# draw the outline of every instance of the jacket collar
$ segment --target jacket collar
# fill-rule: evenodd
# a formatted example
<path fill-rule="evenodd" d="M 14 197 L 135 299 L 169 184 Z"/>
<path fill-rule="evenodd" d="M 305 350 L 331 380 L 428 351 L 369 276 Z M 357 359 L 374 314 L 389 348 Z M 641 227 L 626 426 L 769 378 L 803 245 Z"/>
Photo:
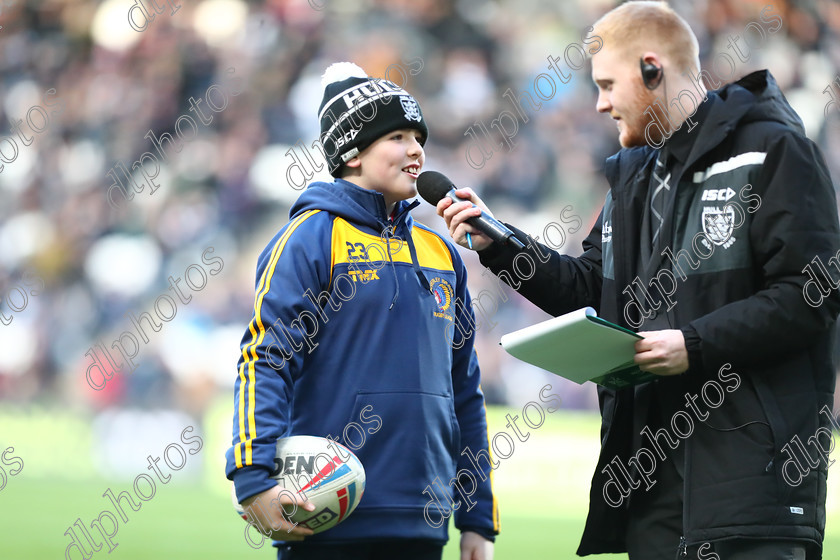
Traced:
<path fill-rule="evenodd" d="M 420 204 L 417 200 L 409 201 L 403 200 L 396 203 L 392 214 L 395 220 L 391 221 L 385 205 L 384 196 L 378 192 L 363 188 L 345 179 L 337 178 L 334 183 L 336 196 L 347 201 L 351 201 L 374 220 L 377 226 L 383 229 L 391 225 L 398 226 L 404 223 L 409 230 L 413 224 L 413 220 L 409 211 Z"/>

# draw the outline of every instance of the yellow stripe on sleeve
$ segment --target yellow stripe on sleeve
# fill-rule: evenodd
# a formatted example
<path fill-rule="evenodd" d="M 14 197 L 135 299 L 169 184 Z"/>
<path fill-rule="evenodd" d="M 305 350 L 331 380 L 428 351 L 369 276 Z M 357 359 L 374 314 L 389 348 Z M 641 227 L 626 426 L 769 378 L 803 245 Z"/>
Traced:
<path fill-rule="evenodd" d="M 255 406 L 255 365 L 258 359 L 256 348 L 262 341 L 265 335 L 265 328 L 262 321 L 261 310 L 263 299 L 270 289 L 271 281 L 276 266 L 284 247 L 294 231 L 307 219 L 321 210 L 310 210 L 302 214 L 293 220 L 275 244 L 268 264 L 261 277 L 257 290 L 254 309 L 254 317 L 249 324 L 249 329 L 252 335 L 252 340 L 242 350 L 243 362 L 239 369 L 240 384 L 238 410 L 240 433 L 239 441 L 235 447 L 235 457 L 237 468 L 241 468 L 252 464 L 252 442 L 256 435 L 255 418 L 254 414 Z M 243 461 L 242 452 L 243 443 L 245 450 L 245 456 Z M 245 419 L 246 411 L 248 420 L 246 429 Z"/>

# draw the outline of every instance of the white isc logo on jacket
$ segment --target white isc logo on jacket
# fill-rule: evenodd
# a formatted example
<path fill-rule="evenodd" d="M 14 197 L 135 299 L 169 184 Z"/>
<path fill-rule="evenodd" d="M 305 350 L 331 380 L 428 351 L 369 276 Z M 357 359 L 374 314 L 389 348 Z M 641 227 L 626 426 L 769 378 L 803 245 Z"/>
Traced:
<path fill-rule="evenodd" d="M 702 196 L 702 201 L 720 201 L 725 202 L 732 198 L 736 195 L 735 191 L 731 188 L 726 188 L 724 189 L 720 189 L 704 190 Z"/>

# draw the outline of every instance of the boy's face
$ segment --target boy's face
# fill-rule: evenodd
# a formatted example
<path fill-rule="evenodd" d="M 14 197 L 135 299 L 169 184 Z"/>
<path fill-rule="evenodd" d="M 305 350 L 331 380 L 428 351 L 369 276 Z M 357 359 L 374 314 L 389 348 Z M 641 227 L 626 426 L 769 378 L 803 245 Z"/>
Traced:
<path fill-rule="evenodd" d="M 620 145 L 625 148 L 644 145 L 646 143 L 645 128 L 651 121 L 650 116 L 644 113 L 655 99 L 655 94 L 644 86 L 638 61 L 634 63 L 628 61 L 619 50 L 605 48 L 592 56 L 592 78 L 599 90 L 596 108 L 598 112 L 607 113 L 615 120 L 618 128 Z M 651 136 L 658 131 L 658 127 L 652 127 Z M 652 138 L 654 142 L 660 138 Z"/>
<path fill-rule="evenodd" d="M 395 202 L 417 196 L 416 181 L 424 163 L 424 150 L 420 143 L 421 133 L 413 129 L 400 129 L 382 136 L 346 164 L 352 173 L 345 177 L 363 188 L 379 192 L 384 195 L 386 207 L 390 210 Z"/>

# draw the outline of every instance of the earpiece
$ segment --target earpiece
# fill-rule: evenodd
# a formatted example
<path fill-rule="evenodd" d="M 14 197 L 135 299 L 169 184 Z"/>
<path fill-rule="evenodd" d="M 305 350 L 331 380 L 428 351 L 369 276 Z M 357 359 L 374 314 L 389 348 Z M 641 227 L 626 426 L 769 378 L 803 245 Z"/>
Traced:
<path fill-rule="evenodd" d="M 651 63 L 647 63 L 640 57 L 640 65 L 643 82 L 648 90 L 652 90 L 659 86 L 663 76 L 663 68 Z"/>

